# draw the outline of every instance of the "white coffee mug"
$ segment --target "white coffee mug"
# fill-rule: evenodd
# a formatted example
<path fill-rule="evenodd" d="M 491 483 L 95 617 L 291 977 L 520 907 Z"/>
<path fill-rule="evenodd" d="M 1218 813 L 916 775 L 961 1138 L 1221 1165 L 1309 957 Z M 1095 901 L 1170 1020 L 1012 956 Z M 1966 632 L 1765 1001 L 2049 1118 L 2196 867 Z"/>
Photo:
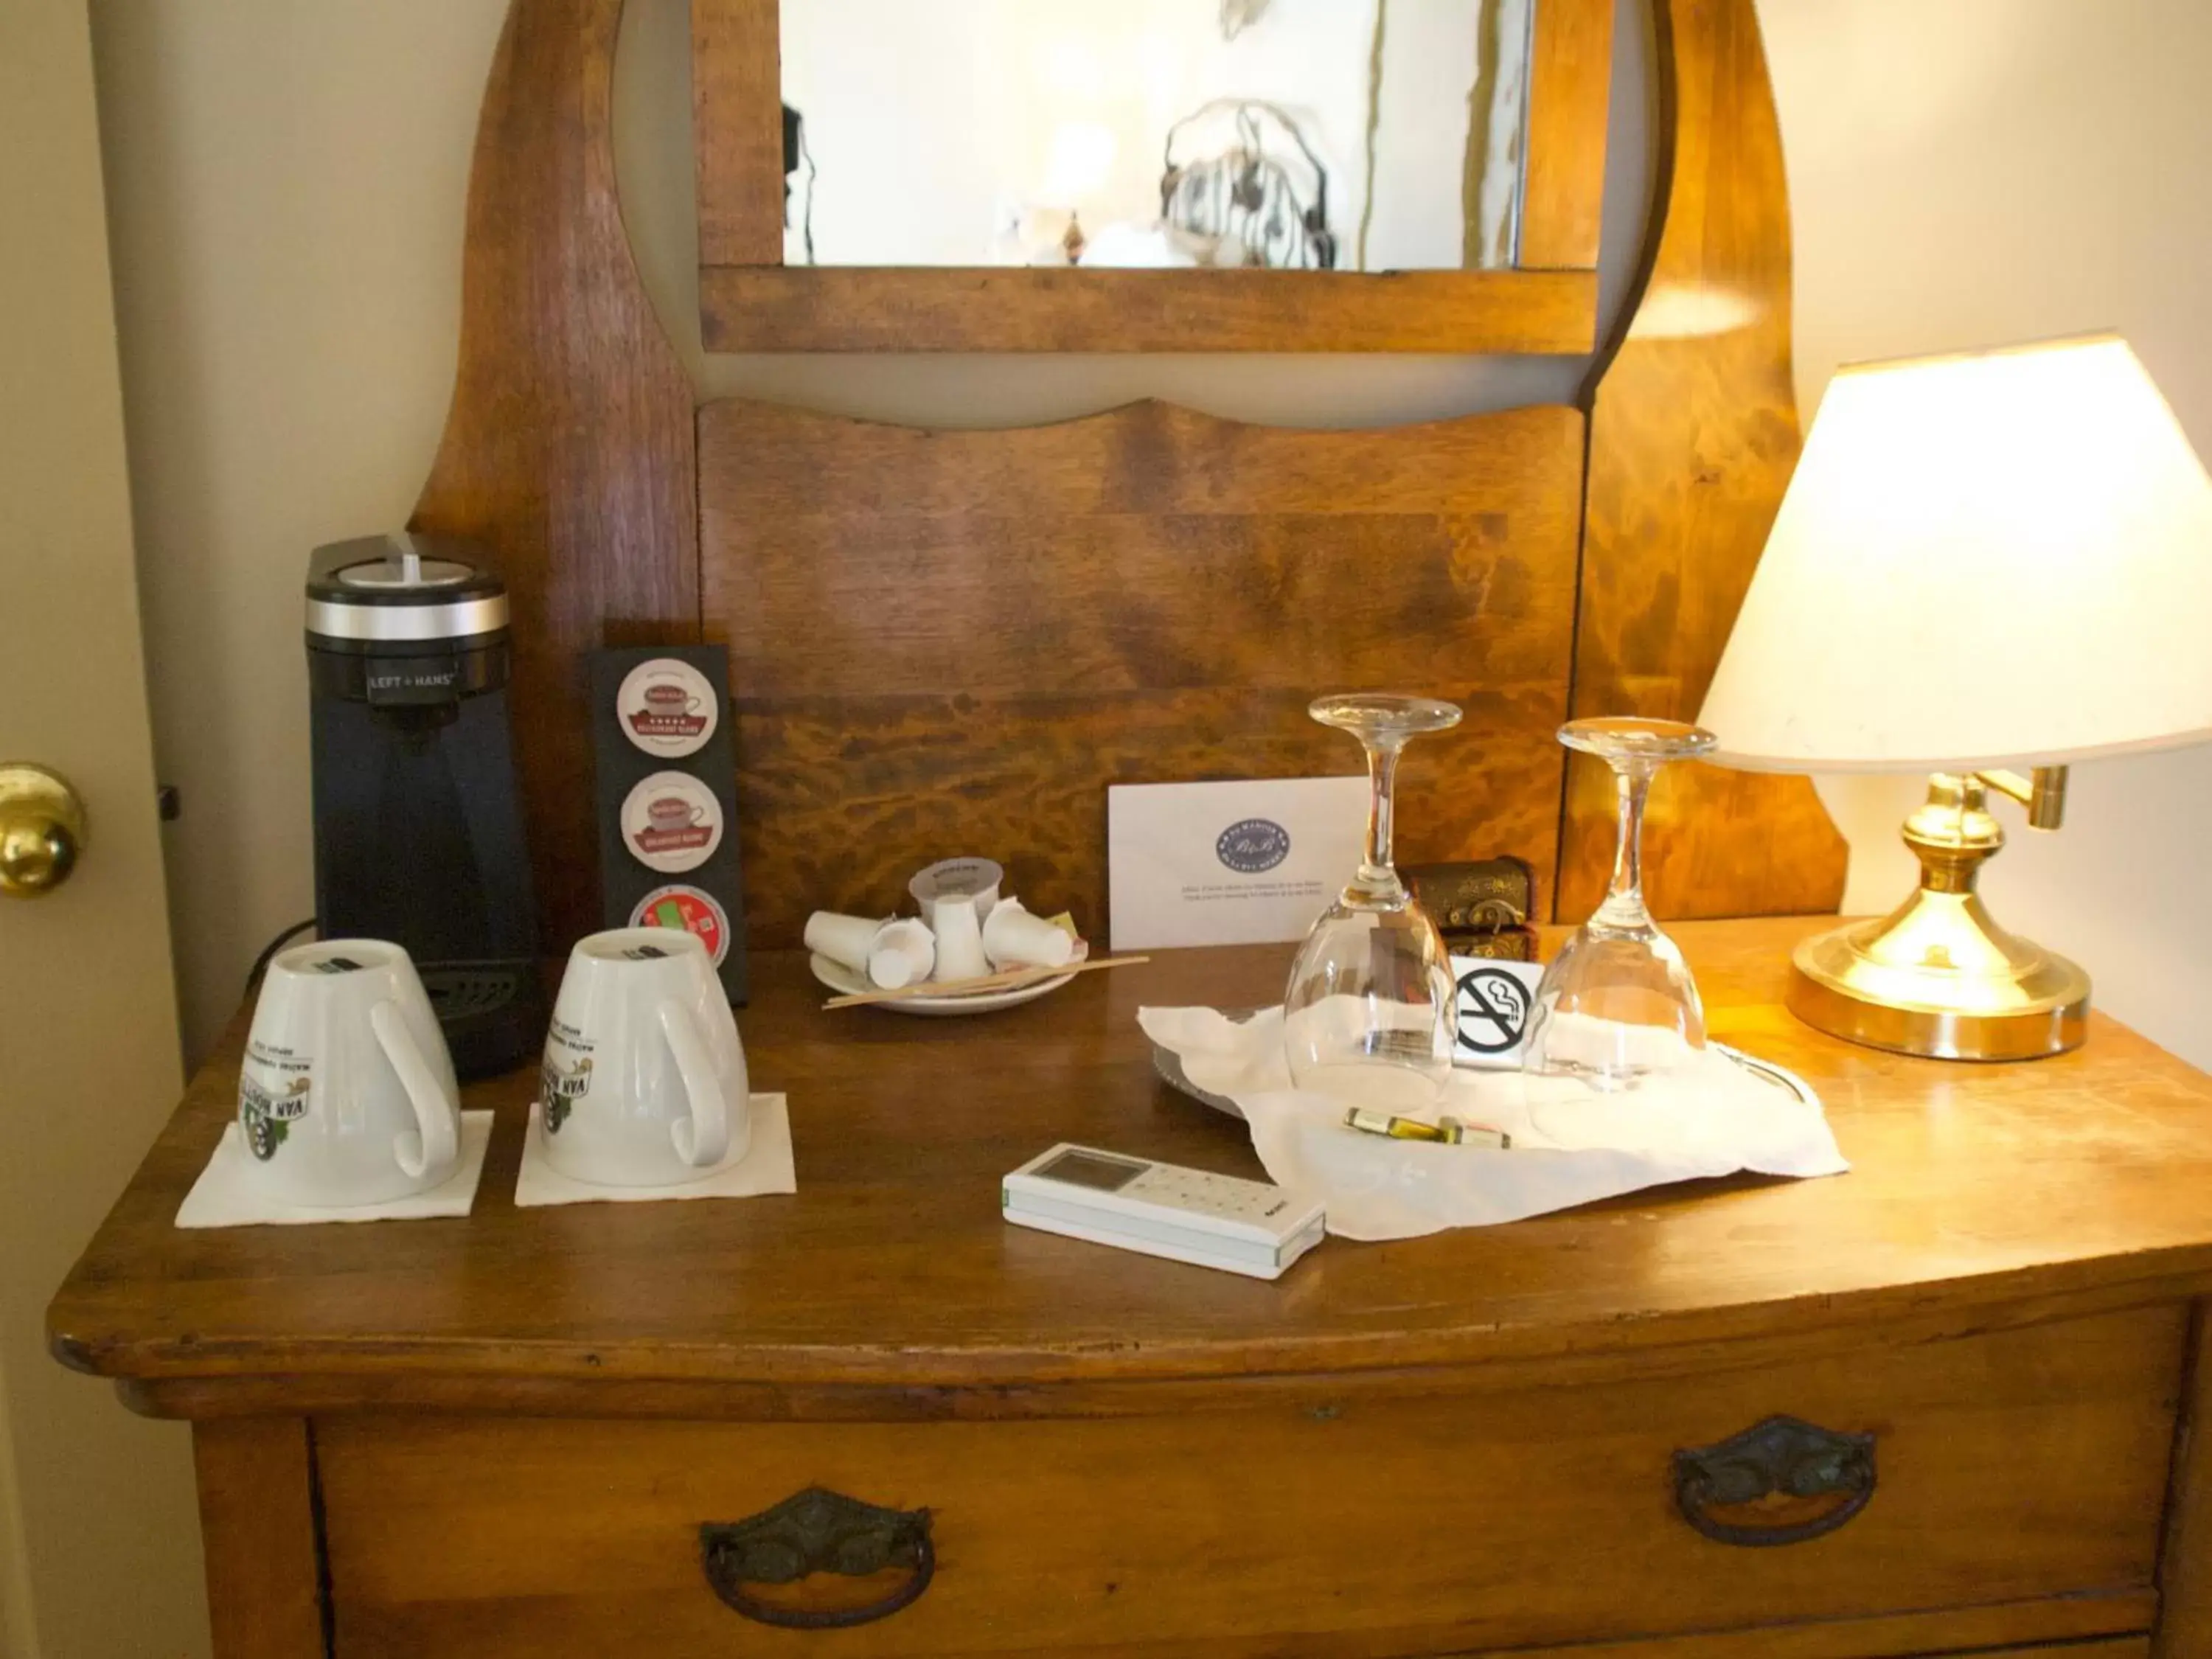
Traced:
<path fill-rule="evenodd" d="M 459 1092 L 448 1049 L 412 962 L 398 945 L 374 940 L 334 940 L 300 946 L 279 954 L 268 967 L 252 1024 L 240 1085 L 239 1120 L 258 1179 L 288 1202 L 306 1206 L 339 1207 L 377 1204 L 430 1190 L 452 1176 L 459 1151 Z"/>
<path fill-rule="evenodd" d="M 580 940 L 573 949 L 557 997 L 544 1055 L 540 1096 L 545 1156 L 557 1170 L 576 1181 L 613 1186 L 674 1185 L 701 1179 L 750 1148 L 749 1085 L 744 1055 L 728 1002 L 702 940 L 678 928 L 638 928 L 600 933 Z"/>

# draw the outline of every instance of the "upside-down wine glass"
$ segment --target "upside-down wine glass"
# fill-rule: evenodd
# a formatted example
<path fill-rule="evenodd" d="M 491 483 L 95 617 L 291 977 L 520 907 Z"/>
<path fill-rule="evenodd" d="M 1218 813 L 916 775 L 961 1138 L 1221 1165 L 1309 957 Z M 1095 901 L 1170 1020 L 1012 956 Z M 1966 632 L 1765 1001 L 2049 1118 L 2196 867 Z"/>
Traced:
<path fill-rule="evenodd" d="M 1314 924 L 1291 968 L 1285 1003 L 1285 1041 L 1293 1085 L 1402 1115 L 1432 1115 L 1440 1103 L 1453 1053 L 1455 989 L 1446 947 L 1431 919 L 1407 891 L 1392 865 L 1395 777 L 1400 752 L 1416 735 L 1449 729 L 1462 720 L 1461 708 L 1448 702 L 1412 696 L 1361 694 L 1324 696 L 1310 706 L 1313 720 L 1355 735 L 1366 750 L 1371 787 L 1364 855 L 1357 875 Z"/>
<path fill-rule="evenodd" d="M 1645 803 L 1652 778 L 1671 762 L 1703 756 L 1715 746 L 1714 734 L 1685 722 L 1626 717 L 1576 720 L 1559 730 L 1561 744 L 1604 760 L 1613 771 L 1619 804 L 1619 838 L 1612 880 L 1606 898 L 1551 963 L 1538 988 L 1523 1065 L 1526 1071 L 1576 1076 L 1599 1091 L 1627 1090 L 1646 1077 L 1690 1064 L 1706 1044 L 1700 994 L 1680 950 L 1650 917 L 1641 888 L 1641 840 Z"/>

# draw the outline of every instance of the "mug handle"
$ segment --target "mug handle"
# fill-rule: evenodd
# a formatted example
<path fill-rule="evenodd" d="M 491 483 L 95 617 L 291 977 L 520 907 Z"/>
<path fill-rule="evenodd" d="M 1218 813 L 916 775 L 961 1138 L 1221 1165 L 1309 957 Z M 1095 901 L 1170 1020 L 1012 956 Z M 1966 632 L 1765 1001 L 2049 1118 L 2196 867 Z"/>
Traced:
<path fill-rule="evenodd" d="M 412 1178 L 428 1177 L 434 1186 L 448 1178 L 458 1159 L 457 1113 L 408 1030 L 398 1003 L 388 1000 L 376 1004 L 370 1012 L 370 1024 L 380 1048 L 398 1074 L 414 1109 L 419 1128 L 419 1147 L 410 1154 L 404 1135 L 394 1139 L 394 1156 L 401 1169 Z"/>
<path fill-rule="evenodd" d="M 706 1169 L 720 1162 L 729 1150 L 730 1133 L 726 1104 L 708 1051 L 691 1012 L 674 1000 L 665 1000 L 659 1007 L 659 1018 L 675 1058 L 690 1108 L 690 1117 L 671 1124 L 671 1136 L 677 1154 L 690 1168 Z"/>

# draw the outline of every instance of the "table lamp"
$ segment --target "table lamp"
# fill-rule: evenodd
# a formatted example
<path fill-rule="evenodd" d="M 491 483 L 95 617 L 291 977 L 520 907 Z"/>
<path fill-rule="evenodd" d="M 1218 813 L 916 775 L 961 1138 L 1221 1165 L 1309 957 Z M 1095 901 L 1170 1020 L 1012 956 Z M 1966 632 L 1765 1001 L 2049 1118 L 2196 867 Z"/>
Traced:
<path fill-rule="evenodd" d="M 1717 763 L 1791 773 L 1931 772 L 1928 801 L 1906 818 L 1902 835 L 1923 866 L 1919 889 L 1889 916 L 1810 939 L 1796 951 L 1788 1005 L 1808 1023 L 1840 1037 L 1916 1055 L 1990 1060 L 2059 1054 L 2083 1040 L 2090 981 L 2080 967 L 1997 927 L 1975 890 L 1979 868 L 2003 843 L 1987 792 L 2022 801 L 2033 828 L 2059 826 L 2069 762 L 2188 744 L 2212 735 L 2212 483 L 2165 401 L 2126 343 L 2109 334 L 1983 353 L 1867 364 L 1838 373 L 1821 405 L 1698 721 L 1718 733 Z"/>

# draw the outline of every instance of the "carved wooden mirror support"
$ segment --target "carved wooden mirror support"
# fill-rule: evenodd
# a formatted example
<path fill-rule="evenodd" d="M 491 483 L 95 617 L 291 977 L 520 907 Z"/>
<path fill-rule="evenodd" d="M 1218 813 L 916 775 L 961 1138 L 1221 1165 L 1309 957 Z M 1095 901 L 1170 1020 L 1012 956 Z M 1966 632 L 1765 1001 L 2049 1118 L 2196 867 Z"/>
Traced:
<path fill-rule="evenodd" d="M 1292 714 L 1325 682 L 1378 685 L 1411 659 L 1433 689 L 1480 699 L 1488 739 L 1445 752 L 1419 807 L 1430 854 L 1514 850 L 1553 877 L 1563 915 L 1587 910 L 1609 849 L 1611 802 L 1565 769 L 1547 732 L 1565 711 L 1694 714 L 1797 453 L 1789 368 L 1787 214 L 1772 107 L 1750 0 L 1654 0 L 1662 94 L 1659 203 L 1635 317 L 1581 409 L 1533 409 L 1387 433 L 1278 433 L 1148 405 L 1042 431 L 930 435 L 736 402 L 695 413 L 694 395 L 645 297 L 617 202 L 610 114 L 621 0 L 515 0 L 490 77 L 471 182 L 457 394 L 417 526 L 478 537 L 496 550 L 514 600 L 516 732 L 550 947 L 599 925 L 581 653 L 597 644 L 728 638 L 732 652 L 753 943 L 792 944 L 805 903 L 879 889 L 922 848 L 1000 851 L 1012 830 L 1005 789 L 1050 812 L 1056 878 L 1086 903 L 1100 883 L 1107 781 L 1311 768 L 1319 738 Z M 1808 784 L 1684 768 L 1655 804 L 1647 881 L 1662 915 L 1832 908 L 1843 884 L 1843 847 Z M 1029 630 L 995 641 L 981 679 L 951 678 L 943 637 L 877 602 L 898 560 L 932 560 L 966 590 L 1027 607 Z M 883 346 L 945 344 L 925 305 L 877 315 Z M 1224 603 L 1284 653 L 1255 667 L 1249 640 L 1207 644 Z M 847 653 L 888 644 L 886 696 L 842 679 Z M 1341 604 L 1360 623 L 1340 634 L 1309 623 Z M 1437 280 L 1517 282 L 1529 272 L 1451 273 Z M 951 785 L 926 764 L 933 753 L 959 760 Z M 758 268 L 769 283 L 822 274 Z"/>

